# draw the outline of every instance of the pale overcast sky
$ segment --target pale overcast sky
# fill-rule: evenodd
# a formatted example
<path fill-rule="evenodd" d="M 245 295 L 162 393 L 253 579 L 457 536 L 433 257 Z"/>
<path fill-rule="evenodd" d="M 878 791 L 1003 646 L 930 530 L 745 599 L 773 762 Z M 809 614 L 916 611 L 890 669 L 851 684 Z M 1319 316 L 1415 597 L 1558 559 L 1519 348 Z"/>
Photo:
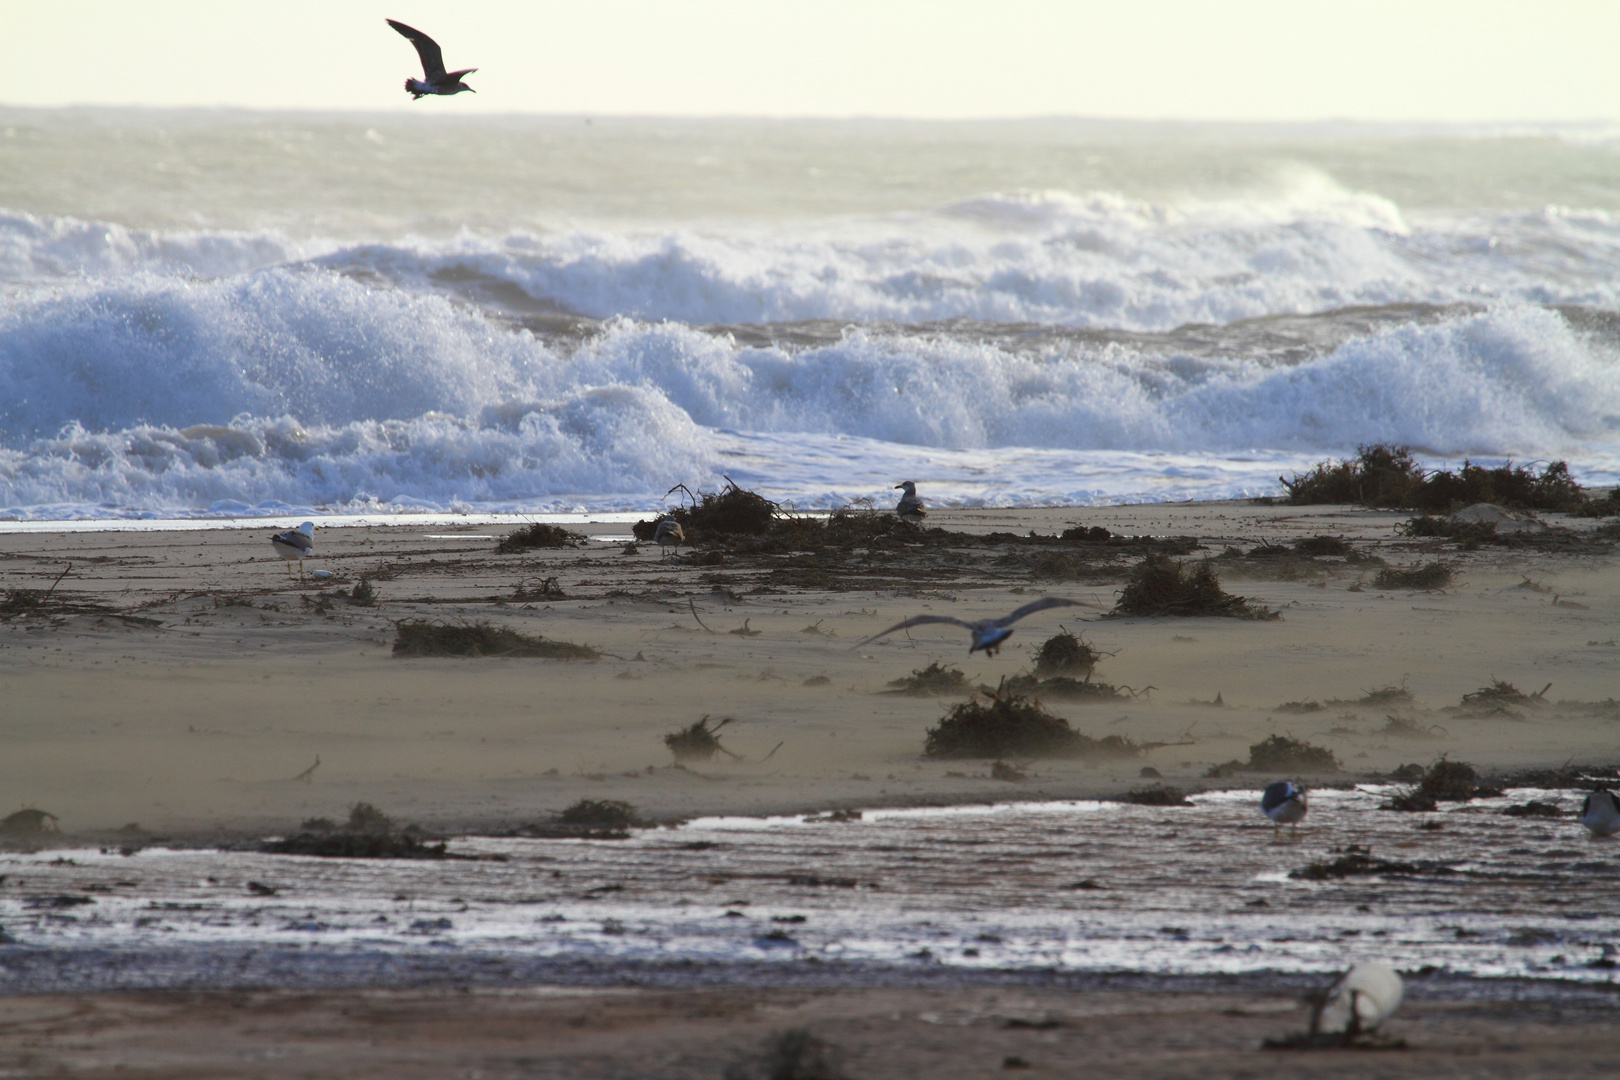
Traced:
<path fill-rule="evenodd" d="M 5 62 L 0 67 L 0 105 L 80 104 L 413 110 L 423 112 L 964 118 L 1056 115 L 1237 120 L 1576 121 L 1620 119 L 1620 0 L 1069 0 L 574 0 L 464 0 L 460 2 L 327 0 L 0 0 Z M 439 40 L 450 68 L 476 66 L 475 94 L 412 103 L 400 84 L 418 69 L 412 47 L 383 24 L 386 15 L 416 26 Z"/>

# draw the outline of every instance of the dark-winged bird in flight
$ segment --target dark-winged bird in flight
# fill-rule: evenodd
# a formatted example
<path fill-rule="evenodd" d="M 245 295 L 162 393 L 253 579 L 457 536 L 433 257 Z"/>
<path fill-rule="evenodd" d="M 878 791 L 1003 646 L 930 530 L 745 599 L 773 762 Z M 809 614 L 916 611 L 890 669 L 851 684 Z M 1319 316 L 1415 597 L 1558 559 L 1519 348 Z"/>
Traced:
<path fill-rule="evenodd" d="M 416 100 L 427 95 L 451 95 L 464 91 L 476 92 L 461 81 L 462 76 L 475 72 L 477 68 L 446 72 L 440 47 L 433 39 L 420 31 L 392 19 L 387 19 L 388 25 L 412 42 L 419 56 L 424 72 L 424 79 L 407 78 L 403 86 Z"/>
<path fill-rule="evenodd" d="M 858 643 L 851 648 L 858 648 L 887 635 L 916 625 L 942 623 L 960 626 L 969 630 L 971 635 L 970 653 L 983 649 L 988 656 L 994 656 L 1004 642 L 1013 632 L 1010 625 L 1032 613 L 1050 608 L 1064 606 L 1095 606 L 1084 602 L 1052 597 L 1047 597 L 1032 602 L 1001 618 L 967 621 L 948 616 L 936 615 L 917 615 Z"/>

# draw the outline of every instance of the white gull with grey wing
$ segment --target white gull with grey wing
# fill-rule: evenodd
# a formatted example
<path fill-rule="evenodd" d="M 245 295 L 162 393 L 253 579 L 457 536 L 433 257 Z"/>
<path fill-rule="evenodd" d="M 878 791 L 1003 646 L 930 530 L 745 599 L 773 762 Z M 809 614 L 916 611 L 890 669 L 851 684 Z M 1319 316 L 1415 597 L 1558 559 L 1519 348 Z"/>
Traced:
<path fill-rule="evenodd" d="M 968 629 L 972 639 L 969 653 L 983 649 L 988 656 L 994 656 L 1006 639 L 1013 633 L 1012 624 L 1033 613 L 1055 607 L 1077 606 L 1092 607 L 1097 606 L 1085 602 L 1053 597 L 1047 597 L 1032 602 L 1001 618 L 970 621 L 939 615 L 925 615 L 915 616 L 857 643 L 850 648 L 858 648 L 887 635 L 918 625 L 931 624 L 951 624 Z"/>

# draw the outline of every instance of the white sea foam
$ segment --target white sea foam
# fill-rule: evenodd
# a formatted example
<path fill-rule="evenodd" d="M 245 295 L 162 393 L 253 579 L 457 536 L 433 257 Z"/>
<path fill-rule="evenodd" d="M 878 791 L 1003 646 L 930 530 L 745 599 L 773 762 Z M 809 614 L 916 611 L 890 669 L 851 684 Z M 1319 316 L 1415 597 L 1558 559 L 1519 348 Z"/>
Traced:
<path fill-rule="evenodd" d="M 430 293 L 379 288 L 308 265 L 196 282 L 155 275 L 55 288 L 0 314 L 0 508 L 15 516 L 101 516 L 226 506 L 329 506 L 363 513 L 392 508 L 568 509 L 651 506 L 676 481 L 714 483 L 723 470 L 774 495 L 816 506 L 886 493 L 899 473 L 925 482 L 936 501 L 1002 504 L 1255 494 L 1274 489 L 1277 474 L 1375 439 L 1409 443 L 1438 458 L 1573 455 L 1584 480 L 1611 480 L 1619 463 L 1620 373 L 1612 348 L 1543 308 L 1513 306 L 1375 332 L 1298 363 L 1156 351 L 1121 341 L 1064 340 L 1027 350 L 950 333 L 853 328 L 822 346 L 754 346 L 680 324 L 614 320 L 582 344 L 549 344 Z"/>

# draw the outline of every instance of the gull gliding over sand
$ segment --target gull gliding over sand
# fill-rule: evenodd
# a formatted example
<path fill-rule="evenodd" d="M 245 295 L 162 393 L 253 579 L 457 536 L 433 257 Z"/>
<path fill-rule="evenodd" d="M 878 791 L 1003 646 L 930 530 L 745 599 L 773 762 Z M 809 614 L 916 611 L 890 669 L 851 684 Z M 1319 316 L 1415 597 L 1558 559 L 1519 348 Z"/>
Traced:
<path fill-rule="evenodd" d="M 463 91 L 476 92 L 461 81 L 462 76 L 475 72 L 477 68 L 446 72 L 440 47 L 433 39 L 416 29 L 392 19 L 386 19 L 387 23 L 399 33 L 411 41 L 415 47 L 423 67 L 424 79 L 407 78 L 403 87 L 417 100 L 426 95 L 452 95 Z"/>
<path fill-rule="evenodd" d="M 850 648 L 858 648 L 887 635 L 913 626 L 927 624 L 952 624 L 968 629 L 973 637 L 969 653 L 983 649 L 988 656 L 994 656 L 1004 642 L 1013 632 L 1011 625 L 1026 616 L 1049 608 L 1067 606 L 1097 606 L 1086 602 L 1053 597 L 1047 597 L 1032 602 L 1001 618 L 967 621 L 948 616 L 936 615 L 915 616 L 857 643 Z"/>

